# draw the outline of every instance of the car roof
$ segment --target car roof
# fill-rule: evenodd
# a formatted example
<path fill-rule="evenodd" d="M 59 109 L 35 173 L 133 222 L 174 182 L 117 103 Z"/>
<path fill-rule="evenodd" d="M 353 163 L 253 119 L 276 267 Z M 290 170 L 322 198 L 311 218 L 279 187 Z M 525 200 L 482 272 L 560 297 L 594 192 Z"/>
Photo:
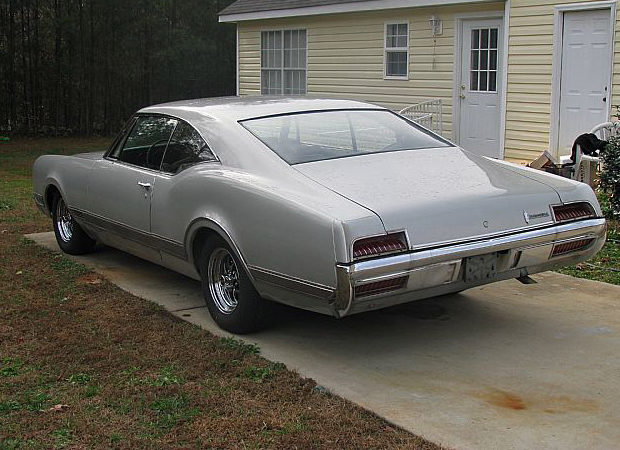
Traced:
<path fill-rule="evenodd" d="M 359 101 L 348 100 L 304 97 L 282 97 L 249 96 L 245 97 L 221 97 L 186 100 L 160 104 L 147 107 L 137 111 L 141 113 L 155 113 L 171 115 L 177 117 L 190 120 L 198 115 L 206 119 L 219 119 L 236 121 L 272 115 L 321 110 L 348 109 L 386 109 L 376 105 Z"/>

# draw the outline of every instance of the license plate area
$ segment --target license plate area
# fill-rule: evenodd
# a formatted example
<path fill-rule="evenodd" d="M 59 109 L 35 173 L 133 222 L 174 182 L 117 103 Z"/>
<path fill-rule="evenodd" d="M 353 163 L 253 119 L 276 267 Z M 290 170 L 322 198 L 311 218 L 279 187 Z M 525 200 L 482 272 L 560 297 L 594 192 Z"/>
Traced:
<path fill-rule="evenodd" d="M 469 282 L 488 281 L 493 279 L 497 276 L 498 256 L 497 252 L 464 258 L 465 267 L 464 274 L 465 282 Z"/>

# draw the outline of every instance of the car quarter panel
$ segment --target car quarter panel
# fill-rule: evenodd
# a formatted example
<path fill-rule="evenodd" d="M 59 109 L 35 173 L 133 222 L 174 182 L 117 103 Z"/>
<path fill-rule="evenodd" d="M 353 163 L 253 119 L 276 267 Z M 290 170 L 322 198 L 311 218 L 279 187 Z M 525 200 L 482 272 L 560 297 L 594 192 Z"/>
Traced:
<path fill-rule="evenodd" d="M 492 162 L 521 175 L 540 182 L 554 189 L 558 194 L 562 203 L 567 203 L 583 201 L 589 202 L 594 208 L 597 216 L 602 217 L 603 214 L 594 192 L 588 184 L 580 182 L 513 163 L 493 159 Z"/>
<path fill-rule="evenodd" d="M 341 251 L 347 247 L 344 243 L 334 244 L 334 227 L 345 229 L 351 225 L 341 225 L 344 221 L 351 220 L 356 232 L 375 234 L 385 232 L 381 222 L 373 213 L 297 175 L 290 177 L 284 171 L 280 179 L 263 177 L 240 170 L 224 167 L 217 163 L 201 164 L 174 176 L 156 175 L 151 208 L 151 226 L 154 234 L 184 246 L 188 259 L 192 256 L 191 245 L 194 236 L 186 235 L 191 224 L 198 219 L 208 219 L 223 229 L 238 248 L 250 269 L 269 272 L 333 288 L 337 285 L 335 279 L 336 247 Z"/>
<path fill-rule="evenodd" d="M 34 191 L 35 195 L 42 196 L 45 203 L 46 213 L 51 214 L 51 209 L 52 205 L 47 204 L 46 194 L 49 187 L 53 185 L 58 189 L 68 205 L 75 208 L 84 208 L 88 203 L 88 194 L 87 187 L 92 168 L 95 162 L 97 157 L 101 156 L 101 152 L 92 154 L 83 154 L 71 156 L 57 155 L 45 155 L 38 158 L 33 165 L 33 175 Z"/>

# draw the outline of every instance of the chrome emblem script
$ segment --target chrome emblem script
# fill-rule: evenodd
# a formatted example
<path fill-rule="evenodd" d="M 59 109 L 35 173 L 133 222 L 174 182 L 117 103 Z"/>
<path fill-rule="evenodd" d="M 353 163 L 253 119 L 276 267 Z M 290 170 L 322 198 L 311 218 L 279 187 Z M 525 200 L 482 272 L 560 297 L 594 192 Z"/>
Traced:
<path fill-rule="evenodd" d="M 531 223 L 530 222 L 530 217 L 528 213 L 524 209 L 523 213 L 524 219 L 527 224 Z"/>

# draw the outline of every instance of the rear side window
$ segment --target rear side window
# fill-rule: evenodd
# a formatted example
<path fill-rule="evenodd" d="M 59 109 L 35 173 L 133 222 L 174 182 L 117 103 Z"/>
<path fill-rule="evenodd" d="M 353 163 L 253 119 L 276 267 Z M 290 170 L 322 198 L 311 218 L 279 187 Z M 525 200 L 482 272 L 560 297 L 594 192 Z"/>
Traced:
<path fill-rule="evenodd" d="M 198 132 L 190 125 L 180 120 L 173 134 L 165 154 L 161 168 L 163 172 L 175 174 L 180 172 L 190 166 L 203 162 L 213 161 L 217 160 L 209 147 Z"/>
<path fill-rule="evenodd" d="M 423 149 L 453 146 L 440 137 L 392 112 L 385 110 L 333 110 L 290 114 L 243 120 L 241 124 L 289 164 L 295 164 L 375 153 Z"/>
<path fill-rule="evenodd" d="M 179 120 L 162 116 L 139 116 L 136 121 L 125 142 L 118 158 L 121 161 L 129 163 L 134 165 L 151 169 L 159 170 L 168 142 Z"/>

